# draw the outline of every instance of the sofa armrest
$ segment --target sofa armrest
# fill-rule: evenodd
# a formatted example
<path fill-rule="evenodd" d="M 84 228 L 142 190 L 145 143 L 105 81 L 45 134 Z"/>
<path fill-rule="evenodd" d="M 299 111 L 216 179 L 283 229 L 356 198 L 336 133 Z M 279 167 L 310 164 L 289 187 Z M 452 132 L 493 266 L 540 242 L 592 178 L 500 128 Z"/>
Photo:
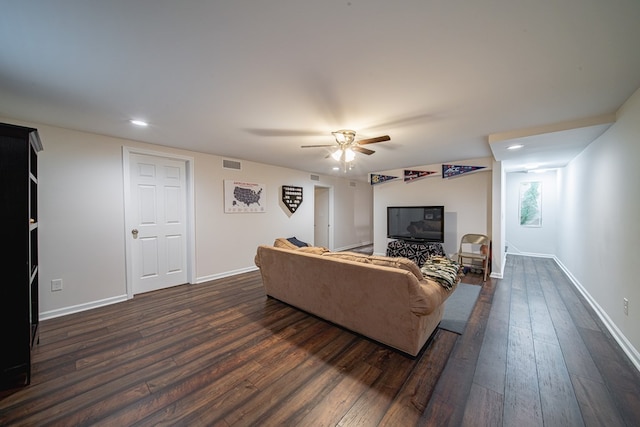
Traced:
<path fill-rule="evenodd" d="M 438 307 L 444 303 L 448 297 L 452 294 L 458 284 L 456 283 L 449 291 L 432 279 L 424 279 L 419 282 L 416 292 L 412 295 L 411 308 L 412 313 L 419 315 L 427 315 L 433 312 Z"/>

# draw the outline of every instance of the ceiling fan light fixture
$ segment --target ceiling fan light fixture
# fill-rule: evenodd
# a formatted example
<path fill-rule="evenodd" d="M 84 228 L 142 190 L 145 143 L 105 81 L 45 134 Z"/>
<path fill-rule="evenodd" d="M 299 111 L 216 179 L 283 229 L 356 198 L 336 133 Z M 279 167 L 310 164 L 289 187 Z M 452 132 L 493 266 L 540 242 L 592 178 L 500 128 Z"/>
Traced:
<path fill-rule="evenodd" d="M 343 150 L 341 149 L 337 149 L 339 150 L 334 151 L 331 155 L 334 160 L 339 161 L 342 157 Z"/>
<path fill-rule="evenodd" d="M 356 132 L 352 130 L 340 130 L 338 131 L 332 132 L 332 133 L 336 139 L 337 143 L 341 145 L 346 144 L 350 144 L 354 141 Z"/>
<path fill-rule="evenodd" d="M 344 150 L 344 156 L 345 162 L 349 163 L 353 161 L 355 158 L 355 152 L 350 148 L 348 148 Z"/>

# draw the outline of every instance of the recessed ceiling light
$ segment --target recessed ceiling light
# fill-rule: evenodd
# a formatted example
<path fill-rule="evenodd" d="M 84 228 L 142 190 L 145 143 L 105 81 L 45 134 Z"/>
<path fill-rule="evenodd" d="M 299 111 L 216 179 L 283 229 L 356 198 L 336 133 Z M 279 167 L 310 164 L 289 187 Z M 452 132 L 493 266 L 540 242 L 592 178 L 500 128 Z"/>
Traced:
<path fill-rule="evenodd" d="M 340 169 L 338 166 L 335 166 L 331 169 L 335 171 L 336 171 Z"/>
<path fill-rule="evenodd" d="M 507 147 L 508 150 L 516 150 L 524 147 L 523 146 L 522 144 L 515 144 Z"/>
<path fill-rule="evenodd" d="M 132 119 L 131 121 L 130 119 L 130 123 L 135 124 L 133 125 L 144 127 L 148 126 L 148 123 L 146 122 L 145 121 Z"/>

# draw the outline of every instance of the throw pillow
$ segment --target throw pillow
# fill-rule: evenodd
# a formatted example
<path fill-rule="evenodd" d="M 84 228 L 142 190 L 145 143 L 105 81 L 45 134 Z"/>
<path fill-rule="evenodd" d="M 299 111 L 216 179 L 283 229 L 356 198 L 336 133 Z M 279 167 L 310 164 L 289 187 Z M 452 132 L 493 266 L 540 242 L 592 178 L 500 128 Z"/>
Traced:
<path fill-rule="evenodd" d="M 305 242 L 303 242 L 299 240 L 295 237 L 290 237 L 292 238 L 287 238 L 288 241 L 298 247 L 308 247 L 309 245 Z"/>

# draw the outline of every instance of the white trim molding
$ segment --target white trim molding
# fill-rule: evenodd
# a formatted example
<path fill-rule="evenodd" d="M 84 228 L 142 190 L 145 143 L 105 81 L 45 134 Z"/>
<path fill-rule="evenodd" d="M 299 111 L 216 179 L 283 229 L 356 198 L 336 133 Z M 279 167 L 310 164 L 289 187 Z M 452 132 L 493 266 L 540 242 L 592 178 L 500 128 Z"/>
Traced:
<path fill-rule="evenodd" d="M 125 293 L 124 295 L 117 296 L 82 304 L 66 307 L 59 309 L 39 313 L 39 320 L 41 321 L 55 318 L 67 315 L 89 310 L 125 301 L 129 298 Z"/>
<path fill-rule="evenodd" d="M 258 270 L 258 266 L 253 266 L 215 274 L 197 278 L 194 284 L 198 284 L 219 279 L 241 274 L 250 272 Z"/>

